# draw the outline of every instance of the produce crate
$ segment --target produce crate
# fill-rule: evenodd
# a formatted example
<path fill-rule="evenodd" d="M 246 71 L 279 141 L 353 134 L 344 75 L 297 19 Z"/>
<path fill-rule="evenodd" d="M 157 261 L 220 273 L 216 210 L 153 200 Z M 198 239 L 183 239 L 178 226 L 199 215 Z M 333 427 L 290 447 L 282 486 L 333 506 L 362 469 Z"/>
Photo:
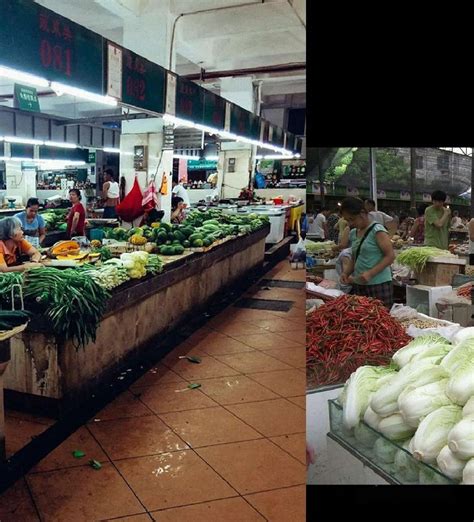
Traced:
<path fill-rule="evenodd" d="M 343 408 L 336 400 L 328 400 L 330 424 L 330 430 L 331 438 L 337 441 L 352 454 L 370 466 L 374 471 L 378 472 L 393 484 L 419 485 L 443 485 L 458 484 L 458 482 L 447 477 L 436 467 L 417 460 L 398 443 L 392 441 L 369 426 L 362 420 L 358 430 L 347 430 L 343 424 Z M 398 450 L 403 452 L 403 467 L 397 466 L 392 458 Z M 383 439 L 386 450 L 382 453 L 374 450 L 377 439 Z"/>
<path fill-rule="evenodd" d="M 416 277 L 420 285 L 433 286 L 433 287 L 438 286 L 451 285 L 454 276 L 460 273 L 462 266 L 464 268 L 466 261 L 461 259 L 439 258 L 432 258 L 427 262 L 423 271 L 416 273 Z"/>

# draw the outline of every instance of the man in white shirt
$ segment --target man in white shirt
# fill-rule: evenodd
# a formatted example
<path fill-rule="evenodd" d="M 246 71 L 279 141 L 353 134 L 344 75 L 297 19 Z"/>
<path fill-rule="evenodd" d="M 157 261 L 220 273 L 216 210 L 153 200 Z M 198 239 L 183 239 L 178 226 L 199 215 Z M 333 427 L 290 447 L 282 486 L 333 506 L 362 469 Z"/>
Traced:
<path fill-rule="evenodd" d="M 369 219 L 371 223 L 375 222 L 380 224 L 386 227 L 389 232 L 394 233 L 396 232 L 396 224 L 393 218 L 384 212 L 375 210 L 376 206 L 375 201 L 370 199 L 366 199 L 364 203 L 365 208 L 369 215 Z"/>
<path fill-rule="evenodd" d="M 308 218 L 308 236 L 311 236 L 311 239 L 321 240 L 320 241 L 324 240 L 328 237 L 328 233 L 326 221 L 331 211 L 328 208 L 324 207 L 317 215 L 316 217 L 313 216 Z"/>
<path fill-rule="evenodd" d="M 182 184 L 183 183 L 177 183 L 177 182 L 173 180 L 172 185 L 173 186 L 172 193 L 177 196 L 183 199 L 184 205 L 185 203 L 187 207 L 190 207 L 190 201 L 189 196 L 187 191 Z"/>

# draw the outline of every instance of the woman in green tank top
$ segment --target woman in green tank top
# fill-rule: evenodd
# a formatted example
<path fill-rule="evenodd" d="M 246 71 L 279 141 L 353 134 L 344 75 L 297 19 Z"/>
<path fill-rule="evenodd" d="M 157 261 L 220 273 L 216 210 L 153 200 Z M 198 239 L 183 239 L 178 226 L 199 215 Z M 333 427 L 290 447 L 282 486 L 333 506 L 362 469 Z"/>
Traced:
<path fill-rule="evenodd" d="M 371 223 L 361 198 L 346 198 L 342 203 L 341 208 L 343 216 L 348 222 L 351 229 L 350 238 L 352 249 L 352 261 L 341 276 L 341 283 L 354 285 L 352 293 L 375 298 L 381 300 L 389 309 L 393 304 L 393 290 L 391 266 L 395 258 L 392 244 L 387 231 L 384 226 L 377 223 Z"/>

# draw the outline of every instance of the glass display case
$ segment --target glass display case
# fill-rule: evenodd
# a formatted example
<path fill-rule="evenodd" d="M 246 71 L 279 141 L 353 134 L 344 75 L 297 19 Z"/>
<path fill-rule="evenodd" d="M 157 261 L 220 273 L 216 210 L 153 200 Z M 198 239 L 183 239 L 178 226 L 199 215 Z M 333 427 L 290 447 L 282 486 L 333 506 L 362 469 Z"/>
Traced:
<path fill-rule="evenodd" d="M 343 426 L 343 408 L 336 400 L 328 400 L 330 424 L 330 431 L 328 436 L 383 477 L 390 483 L 395 484 L 420 485 L 447 485 L 458 484 L 458 482 L 447 477 L 436 467 L 417 460 L 406 450 L 402 447 L 402 443 L 394 442 L 361 421 L 360 425 L 349 431 Z"/>

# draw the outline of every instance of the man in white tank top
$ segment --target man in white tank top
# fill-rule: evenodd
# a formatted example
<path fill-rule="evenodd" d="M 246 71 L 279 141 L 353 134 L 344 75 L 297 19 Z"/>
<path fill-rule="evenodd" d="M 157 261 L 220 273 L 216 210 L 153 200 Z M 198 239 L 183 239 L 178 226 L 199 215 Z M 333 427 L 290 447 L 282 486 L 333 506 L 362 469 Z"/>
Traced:
<path fill-rule="evenodd" d="M 115 181 L 113 171 L 110 169 L 106 169 L 104 173 L 104 179 L 105 181 L 103 185 L 102 196 L 104 203 L 104 209 L 103 218 L 107 219 L 111 219 L 116 218 L 116 207 L 119 202 L 119 184 Z"/>

